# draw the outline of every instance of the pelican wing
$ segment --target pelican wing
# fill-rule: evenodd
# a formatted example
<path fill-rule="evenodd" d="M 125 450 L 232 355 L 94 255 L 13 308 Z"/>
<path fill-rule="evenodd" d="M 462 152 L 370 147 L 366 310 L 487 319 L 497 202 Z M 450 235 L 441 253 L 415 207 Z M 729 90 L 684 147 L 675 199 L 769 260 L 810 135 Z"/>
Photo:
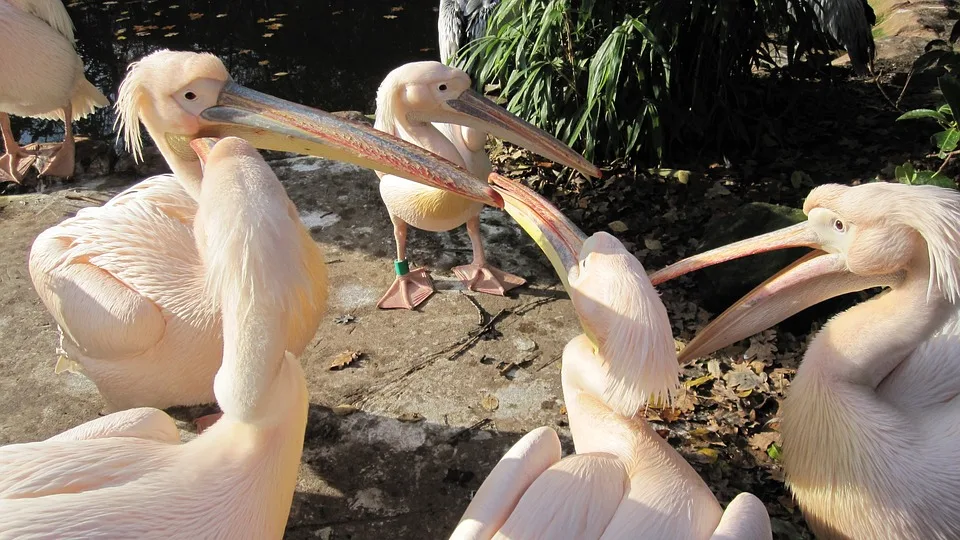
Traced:
<path fill-rule="evenodd" d="M 507 519 L 527 489 L 546 469 L 560 460 L 561 450 L 559 439 L 555 431 L 547 427 L 541 427 L 530 432 L 518 441 L 503 457 L 494 468 L 483 483 L 468 507 L 450 540 L 485 540 L 491 538 Z"/>
<path fill-rule="evenodd" d="M 61 0 L 9 0 L 14 6 L 21 10 L 31 14 L 42 20 L 63 36 L 71 43 L 75 42 L 73 23 Z"/>
<path fill-rule="evenodd" d="M 555 464 L 541 474 L 525 493 L 509 518 L 494 538 L 499 539 L 538 539 L 549 540 L 600 538 L 622 502 L 628 482 L 625 465 L 617 458 L 609 454 L 574 454 Z"/>
<path fill-rule="evenodd" d="M 65 334 L 85 355 L 103 359 L 124 359 L 146 352 L 162 338 L 166 329 L 165 311 L 190 310 L 192 299 L 187 292 L 196 288 L 195 277 L 199 262 L 191 224 L 197 205 L 170 175 L 149 179 L 120 194 L 102 207 L 82 209 L 77 216 L 43 232 L 34 243 L 29 258 L 30 274 L 39 295 Z"/>
<path fill-rule="evenodd" d="M 724 512 L 720 522 L 710 540 L 772 540 L 772 531 L 769 516 L 762 502 L 755 496 L 749 493 L 741 493 L 732 500 Z"/>

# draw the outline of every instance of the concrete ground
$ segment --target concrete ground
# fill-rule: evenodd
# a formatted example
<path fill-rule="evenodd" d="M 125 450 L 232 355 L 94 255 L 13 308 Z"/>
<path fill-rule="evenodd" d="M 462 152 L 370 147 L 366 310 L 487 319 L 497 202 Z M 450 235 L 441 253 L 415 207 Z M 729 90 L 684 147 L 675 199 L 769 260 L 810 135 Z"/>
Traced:
<path fill-rule="evenodd" d="M 391 225 L 378 193 L 376 176 L 371 171 L 310 158 L 295 158 L 271 162 L 319 244 L 324 248 L 330 276 L 331 298 L 326 318 L 302 359 L 312 397 L 301 470 L 286 537 L 334 539 L 443 538 L 452 530 L 477 487 L 501 455 L 524 433 L 543 424 L 557 428 L 569 447 L 559 376 L 561 347 L 581 331 L 570 303 L 546 259 L 506 214 L 488 208 L 483 215 L 483 229 L 493 264 L 529 279 L 529 284 L 507 299 L 466 292 L 449 269 L 470 261 L 470 244 L 464 229 L 442 234 L 415 232 L 409 238 L 408 258 L 431 269 L 438 292 L 415 312 L 377 310 L 375 302 L 392 281 L 393 238 Z M 34 236 L 84 207 L 98 204 L 131 183 L 130 178 L 102 177 L 56 187 L 54 192 L 0 198 L 0 241 L 5 248 L 0 267 L 0 386 L 0 444 L 40 440 L 96 417 L 104 404 L 92 384 L 79 374 L 56 374 L 58 330 L 32 288 L 25 262 Z M 346 351 L 360 353 L 360 358 L 344 369 L 332 371 L 329 364 Z M 200 411 L 173 411 L 176 417 L 187 421 Z M 192 426 L 183 420 L 184 438 L 193 437 Z M 471 340 L 492 319 L 487 332 Z"/>

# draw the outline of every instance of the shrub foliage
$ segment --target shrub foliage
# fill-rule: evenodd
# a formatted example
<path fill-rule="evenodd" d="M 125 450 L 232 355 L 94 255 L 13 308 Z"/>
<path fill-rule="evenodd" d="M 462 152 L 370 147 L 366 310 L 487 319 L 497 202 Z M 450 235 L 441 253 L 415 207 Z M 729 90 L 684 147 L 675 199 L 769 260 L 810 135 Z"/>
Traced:
<path fill-rule="evenodd" d="M 809 35 L 816 24 L 811 10 L 802 2 L 795 4 L 789 0 L 502 0 L 488 26 L 488 35 L 472 43 L 459 55 L 460 63 L 482 84 L 500 84 L 508 109 L 550 131 L 592 159 L 608 160 L 633 157 L 661 160 L 671 144 L 690 140 L 719 140 L 746 135 L 741 116 L 751 106 L 740 90 L 754 68 L 772 64 L 773 35 Z"/>

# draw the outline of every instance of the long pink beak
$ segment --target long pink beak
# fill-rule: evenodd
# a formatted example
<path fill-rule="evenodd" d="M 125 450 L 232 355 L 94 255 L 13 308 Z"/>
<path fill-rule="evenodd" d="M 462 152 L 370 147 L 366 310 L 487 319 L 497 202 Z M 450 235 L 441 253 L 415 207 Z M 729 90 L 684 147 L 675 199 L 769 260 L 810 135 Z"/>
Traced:
<path fill-rule="evenodd" d="M 879 286 L 891 286 L 903 279 L 903 272 L 885 275 L 863 276 L 850 272 L 842 255 L 821 251 L 822 244 L 817 233 L 805 222 L 799 224 L 692 256 L 667 267 L 651 275 L 651 281 L 656 285 L 696 270 L 742 257 L 774 250 L 797 247 L 810 247 L 816 249 L 774 275 L 735 303 L 704 328 L 678 355 L 678 360 L 682 363 L 704 356 L 772 326 L 812 305 L 840 295 Z"/>
<path fill-rule="evenodd" d="M 343 119 L 325 112 L 287 101 L 228 82 L 220 93 L 217 104 L 200 113 L 202 125 L 198 135 L 202 137 L 218 137 L 235 136 L 246 139 L 257 148 L 298 153 L 344 161 L 416 181 L 435 188 L 447 190 L 469 199 L 497 207 L 503 207 L 502 198 L 482 179 L 476 178 L 464 169 L 426 150 L 363 124 Z"/>
<path fill-rule="evenodd" d="M 540 195 L 520 183 L 492 172 L 488 180 L 503 198 L 505 203 L 504 208 L 538 245 L 544 251 L 564 285 L 569 292 L 568 276 L 571 269 L 578 266 L 580 253 L 587 238 L 585 234 L 553 205 Z"/>

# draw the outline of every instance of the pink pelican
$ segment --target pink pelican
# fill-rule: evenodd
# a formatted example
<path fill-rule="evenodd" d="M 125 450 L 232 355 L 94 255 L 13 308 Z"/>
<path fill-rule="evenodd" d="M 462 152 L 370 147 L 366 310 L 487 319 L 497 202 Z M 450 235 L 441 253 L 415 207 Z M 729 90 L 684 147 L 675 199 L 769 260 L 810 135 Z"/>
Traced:
<path fill-rule="evenodd" d="M 472 90 L 470 77 L 461 70 L 433 61 L 410 63 L 393 70 L 382 83 L 377 94 L 376 128 L 411 142 L 466 168 L 477 177 L 485 179 L 493 169 L 484 148 L 488 132 L 565 165 L 574 168 L 589 176 L 600 177 L 600 170 L 552 136 L 514 116 Z M 455 267 L 454 271 L 469 289 L 490 294 L 503 295 L 507 291 L 524 283 L 523 279 L 487 264 L 481 239 L 479 215 L 483 205 L 448 192 L 413 182 L 402 176 L 379 170 L 381 195 L 392 219 L 397 247 L 396 280 L 378 303 L 378 307 L 412 309 L 429 297 L 434 291 L 428 272 L 422 268 L 410 270 L 405 254 L 407 225 L 434 232 L 448 231 L 466 223 L 473 250 L 472 264 Z"/>
<path fill-rule="evenodd" d="M 489 186 L 460 168 L 425 151 L 369 127 L 249 90 L 233 83 L 221 61 L 209 54 L 159 51 L 132 65 L 120 88 L 117 107 L 119 125 L 133 154 L 140 155 L 142 123 L 175 174 L 151 178 L 125 191 L 100 208 L 90 208 L 39 235 L 30 253 L 30 273 L 39 295 L 61 328 L 65 365 L 79 369 L 97 385 L 110 411 L 145 406 L 161 408 L 211 402 L 214 398 L 214 376 L 221 365 L 222 329 L 216 300 L 203 285 L 207 263 L 197 245 L 204 239 L 195 232 L 194 217 L 202 211 L 200 163 L 188 144 L 193 137 L 239 135 L 262 148 L 308 153 L 393 171 L 473 199 L 502 205 L 502 200 Z M 316 333 L 322 311 L 304 308 L 286 330 L 285 349 L 298 356 Z M 301 226 L 301 248 L 320 279 L 320 254 L 306 230 Z M 302 297 L 303 305 L 321 305 L 317 298 Z"/>
<path fill-rule="evenodd" d="M 960 533 L 960 443 L 960 331 L 957 302 L 960 297 L 960 193 L 953 189 L 872 182 L 854 187 L 827 185 L 814 189 L 805 201 L 806 222 L 688 258 L 652 275 L 654 284 L 723 261 L 780 248 L 806 246 L 816 250 L 767 280 L 710 323 L 680 354 L 681 362 L 703 356 L 770 326 L 814 304 L 841 294 L 882 286 L 889 290 L 834 317 L 812 340 L 781 408 L 784 468 L 788 484 L 816 535 L 825 538 L 956 538 Z"/>
<path fill-rule="evenodd" d="M 35 157 L 19 146 L 11 128 L 9 114 L 39 118 L 63 120 L 65 124 L 64 141 L 40 174 L 70 178 L 74 171 L 74 140 L 71 123 L 108 104 L 107 98 L 85 78 L 83 64 L 74 46 L 74 29 L 68 13 L 60 0 L 0 0 L 0 106 L 0 125 L 6 154 L 0 156 L 0 179 L 20 182 L 32 159 L 20 163 L 21 159 Z"/>
<path fill-rule="evenodd" d="M 304 309 L 321 311 L 328 291 L 323 260 L 305 256 L 304 243 L 311 244 L 307 254 L 318 250 L 300 222 L 295 209 L 274 173 L 255 149 L 243 139 L 226 138 L 209 149 L 212 139 L 195 140 L 198 155 L 207 156 L 194 223 L 198 251 L 207 263 L 200 284 L 208 290 L 223 321 L 223 361 L 217 370 L 214 391 L 224 416 L 196 439 L 182 445 L 174 421 L 159 409 L 145 408 L 126 410 L 93 420 L 45 441 L 0 447 L 0 529 L 4 536 L 23 538 L 161 537 L 168 538 L 281 538 L 286 524 L 297 479 L 308 412 L 308 390 L 298 359 L 286 348 L 287 336 L 295 332 Z"/>
<path fill-rule="evenodd" d="M 525 187 L 500 177 L 494 181 L 504 198 L 507 210 L 546 252 L 568 290 L 585 332 L 568 343 L 563 352 L 561 378 L 576 454 L 561 460 L 560 440 L 552 429 L 543 427 L 528 433 L 506 453 L 479 489 L 451 538 L 457 540 L 498 538 L 591 540 L 600 538 L 721 539 L 761 540 L 773 537 L 765 506 L 752 494 L 740 493 L 724 511 L 698 473 L 637 414 L 651 399 L 664 400 L 678 383 L 678 366 L 667 312 L 640 264 L 617 239 L 601 231 L 588 238 L 550 204 Z"/>

